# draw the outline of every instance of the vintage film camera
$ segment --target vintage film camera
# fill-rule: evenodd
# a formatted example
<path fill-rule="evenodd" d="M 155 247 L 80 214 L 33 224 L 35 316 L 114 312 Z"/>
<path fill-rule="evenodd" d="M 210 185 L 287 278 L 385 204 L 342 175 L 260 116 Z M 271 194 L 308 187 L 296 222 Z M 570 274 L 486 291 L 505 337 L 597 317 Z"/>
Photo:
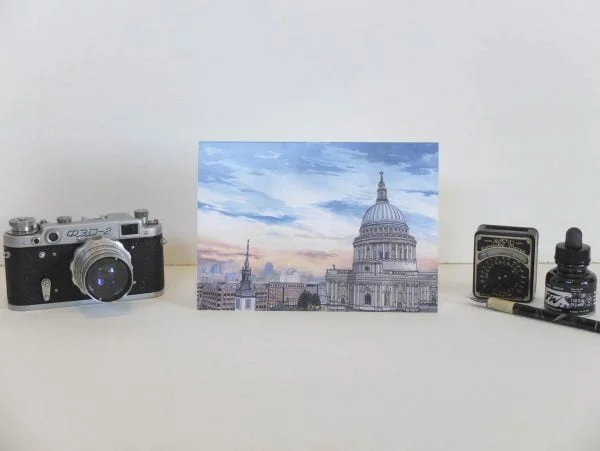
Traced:
<path fill-rule="evenodd" d="M 538 241 L 539 233 L 535 228 L 492 225 L 479 225 L 474 237 L 473 294 L 479 298 L 500 297 L 504 299 L 520 302 L 529 302 L 533 300 L 536 288 Z"/>
<path fill-rule="evenodd" d="M 163 238 L 161 225 L 158 220 L 150 220 L 146 209 L 135 210 L 133 217 L 126 213 L 113 213 L 94 218 L 74 222 L 67 216 L 58 217 L 56 224 L 42 220 L 38 222 L 32 217 L 20 217 L 9 220 L 10 229 L 4 235 L 4 252 L 8 305 L 12 310 L 25 310 L 155 297 L 162 295 L 164 288 L 164 270 L 163 247 L 166 242 Z"/>

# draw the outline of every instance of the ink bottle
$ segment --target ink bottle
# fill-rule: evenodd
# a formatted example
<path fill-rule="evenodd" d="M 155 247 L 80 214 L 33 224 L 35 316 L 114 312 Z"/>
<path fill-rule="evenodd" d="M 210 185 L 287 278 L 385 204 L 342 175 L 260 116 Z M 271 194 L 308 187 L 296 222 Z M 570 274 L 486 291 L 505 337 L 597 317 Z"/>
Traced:
<path fill-rule="evenodd" d="M 565 241 L 557 244 L 555 251 L 555 261 L 557 266 L 546 273 L 544 305 L 546 309 L 556 312 L 576 314 L 589 314 L 595 311 L 597 280 L 596 275 L 588 269 L 591 259 L 590 246 L 582 242 L 582 231 L 574 227 L 567 230 Z"/>

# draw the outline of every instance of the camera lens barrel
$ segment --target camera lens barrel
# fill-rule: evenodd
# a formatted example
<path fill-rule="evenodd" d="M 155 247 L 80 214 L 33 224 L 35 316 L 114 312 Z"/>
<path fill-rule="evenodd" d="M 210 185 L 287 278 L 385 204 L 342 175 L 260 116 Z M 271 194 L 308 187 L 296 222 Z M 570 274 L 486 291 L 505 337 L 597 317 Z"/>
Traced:
<path fill-rule="evenodd" d="M 82 293 L 98 301 L 107 302 L 119 300 L 128 294 L 133 286 L 133 268 L 130 254 L 120 242 L 101 237 L 88 240 L 76 250 L 70 266 L 72 275 L 72 280 Z"/>

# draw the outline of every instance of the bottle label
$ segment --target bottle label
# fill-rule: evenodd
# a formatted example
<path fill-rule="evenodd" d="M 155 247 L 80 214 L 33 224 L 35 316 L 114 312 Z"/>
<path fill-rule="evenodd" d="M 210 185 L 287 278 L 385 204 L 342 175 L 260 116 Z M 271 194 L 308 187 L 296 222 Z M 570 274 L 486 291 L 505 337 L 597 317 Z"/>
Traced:
<path fill-rule="evenodd" d="M 592 313 L 595 309 L 596 292 L 591 288 L 585 289 L 581 288 L 570 291 L 565 291 L 551 287 L 546 287 L 544 303 L 545 307 L 549 310 L 567 313 Z"/>

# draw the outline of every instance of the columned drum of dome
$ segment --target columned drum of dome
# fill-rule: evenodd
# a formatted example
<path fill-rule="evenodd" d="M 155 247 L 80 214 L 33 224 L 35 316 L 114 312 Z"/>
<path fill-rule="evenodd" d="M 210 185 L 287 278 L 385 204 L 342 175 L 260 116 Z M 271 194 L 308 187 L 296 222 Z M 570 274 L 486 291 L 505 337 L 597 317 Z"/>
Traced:
<path fill-rule="evenodd" d="M 330 309 L 377 311 L 437 311 L 437 272 L 419 272 L 417 262 L 417 241 L 410 233 L 409 226 L 400 208 L 390 203 L 387 194 L 387 190 L 383 177 L 383 172 L 380 172 L 380 178 L 377 190 L 376 202 L 366 210 L 363 215 L 358 235 L 353 242 L 353 262 L 352 269 L 328 269 L 326 275 L 328 305 Z"/>

